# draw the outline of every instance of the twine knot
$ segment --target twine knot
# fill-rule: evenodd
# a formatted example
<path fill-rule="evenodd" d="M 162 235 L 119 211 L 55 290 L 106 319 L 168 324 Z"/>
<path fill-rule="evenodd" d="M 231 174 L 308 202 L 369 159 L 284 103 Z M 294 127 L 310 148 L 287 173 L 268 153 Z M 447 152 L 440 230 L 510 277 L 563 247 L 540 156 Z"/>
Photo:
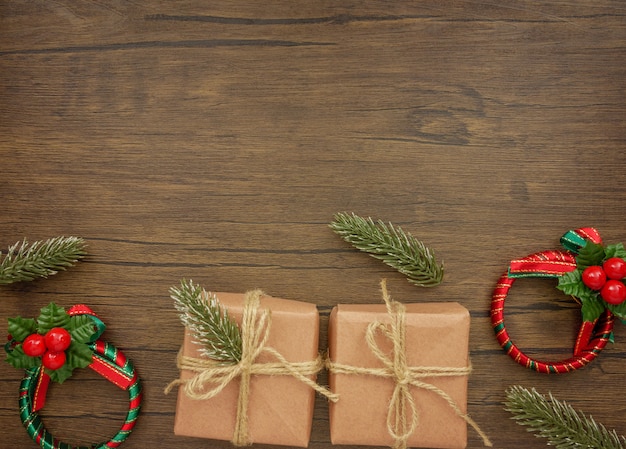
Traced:
<path fill-rule="evenodd" d="M 295 378 L 330 400 L 335 402 L 339 397 L 310 379 L 324 367 L 323 357 L 319 356 L 314 360 L 303 362 L 289 362 L 275 349 L 266 345 L 270 334 L 271 324 L 271 312 L 268 308 L 259 312 L 262 291 L 254 290 L 246 293 L 244 297 L 244 306 L 241 326 L 242 346 L 242 358 L 237 364 L 227 365 L 210 359 L 185 356 L 180 352 L 178 356 L 177 365 L 180 370 L 186 370 L 196 373 L 191 379 L 176 379 L 165 388 L 166 394 L 177 385 L 182 385 L 184 393 L 192 399 L 206 400 L 215 397 L 234 379 L 240 378 L 234 434 L 231 442 L 236 446 L 247 446 L 252 444 L 248 430 L 248 408 L 250 392 L 250 380 L 253 375 L 287 375 Z M 271 355 L 275 360 L 274 362 L 256 363 L 257 358 L 264 353 Z"/>
<path fill-rule="evenodd" d="M 411 372 L 407 369 L 403 369 L 400 373 L 396 373 L 395 378 L 395 383 L 400 386 L 405 385 L 409 385 L 412 379 Z"/>
<path fill-rule="evenodd" d="M 381 364 L 383 368 L 370 368 L 356 367 L 338 363 L 327 360 L 326 365 L 328 370 L 337 374 L 360 374 L 388 378 L 394 380 L 394 389 L 389 404 L 387 416 L 387 431 L 394 441 L 394 449 L 406 449 L 408 440 L 419 424 L 417 406 L 411 392 L 411 386 L 429 391 L 440 397 L 453 409 L 455 413 L 473 427 L 483 440 L 485 446 L 491 447 L 492 444 L 486 435 L 470 417 L 462 411 L 453 399 L 444 391 L 432 384 L 423 381 L 424 378 L 436 377 L 469 375 L 472 367 L 410 367 L 407 362 L 406 355 L 406 309 L 403 304 L 391 299 L 386 287 L 386 280 L 383 278 L 380 285 L 383 299 L 391 322 L 385 325 L 379 322 L 370 323 L 367 328 L 365 337 L 368 347 Z M 391 355 L 384 353 L 376 341 L 376 336 L 379 333 L 386 337 L 394 346 Z"/>

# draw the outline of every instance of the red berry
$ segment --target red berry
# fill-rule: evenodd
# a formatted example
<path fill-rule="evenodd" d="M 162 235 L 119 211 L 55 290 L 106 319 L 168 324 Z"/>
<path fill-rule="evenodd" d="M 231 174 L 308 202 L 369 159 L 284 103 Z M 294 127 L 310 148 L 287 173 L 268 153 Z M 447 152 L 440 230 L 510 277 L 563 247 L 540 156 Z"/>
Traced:
<path fill-rule="evenodd" d="M 593 290 L 599 290 L 605 285 L 606 279 L 606 274 L 601 266 L 590 266 L 585 269 L 582 274 L 582 280 L 585 285 Z"/>
<path fill-rule="evenodd" d="M 616 280 L 620 280 L 626 277 L 626 262 L 624 259 L 617 257 L 613 257 L 606 260 L 603 264 L 603 268 L 608 278 Z"/>
<path fill-rule="evenodd" d="M 43 355 L 46 351 L 46 346 L 44 336 L 37 334 L 31 334 L 25 338 L 22 344 L 22 348 L 24 352 L 27 356 L 34 357 L 38 357 Z"/>
<path fill-rule="evenodd" d="M 56 327 L 58 328 L 53 328 L 46 333 L 45 338 L 45 342 L 46 346 L 50 351 L 57 352 L 61 352 L 66 350 L 70 345 L 71 341 L 71 337 L 68 331 L 64 328 Z"/>
<path fill-rule="evenodd" d="M 626 285 L 618 280 L 608 280 L 604 286 L 601 290 L 600 294 L 603 299 L 608 303 L 614 305 L 619 305 L 626 300 Z"/>
<path fill-rule="evenodd" d="M 64 351 L 59 352 L 51 351 L 47 351 L 42 358 L 42 363 L 44 367 L 51 370 L 55 370 L 61 368 L 65 364 L 66 360 L 66 355 Z"/>

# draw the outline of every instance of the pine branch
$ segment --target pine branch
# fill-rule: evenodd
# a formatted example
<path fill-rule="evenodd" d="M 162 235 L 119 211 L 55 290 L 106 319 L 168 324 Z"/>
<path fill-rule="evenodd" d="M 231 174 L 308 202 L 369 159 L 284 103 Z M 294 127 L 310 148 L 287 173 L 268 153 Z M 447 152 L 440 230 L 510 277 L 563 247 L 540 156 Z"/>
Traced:
<path fill-rule="evenodd" d="M 86 255 L 84 239 L 76 237 L 57 237 L 42 241 L 37 241 L 29 245 L 26 239 L 9 247 L 7 252 L 0 265 L 0 284 L 8 284 L 21 281 L 29 281 L 54 274 L 71 266 Z"/>
<path fill-rule="evenodd" d="M 203 346 L 201 354 L 211 359 L 225 363 L 238 363 L 241 359 L 242 343 L 240 330 L 236 322 L 229 316 L 227 311 L 219 302 L 218 298 L 213 294 L 206 291 L 191 280 L 182 280 L 179 288 L 174 287 L 170 289 L 171 296 L 179 313 L 182 324 L 192 332 L 196 341 Z"/>
<path fill-rule="evenodd" d="M 400 227 L 396 227 L 391 223 L 386 224 L 380 220 L 376 223 L 370 218 L 365 219 L 354 214 L 338 213 L 334 216 L 334 221 L 330 225 L 331 229 L 353 246 L 362 251 L 366 252 L 405 275 L 411 283 L 419 286 L 428 287 L 435 286 L 441 283 L 444 274 L 443 263 L 437 263 L 434 252 L 410 234 L 403 231 Z"/>
<path fill-rule="evenodd" d="M 527 430 L 537 432 L 536 437 L 543 437 L 548 439 L 548 444 L 554 446 L 558 449 L 599 449 L 626 449 L 626 438 L 617 434 L 615 430 L 609 431 L 601 424 L 595 422 L 591 416 L 587 417 L 581 412 L 577 412 L 568 404 L 554 398 L 550 392 L 548 398 L 538 393 L 535 389 L 528 390 L 520 386 L 513 386 L 507 390 L 506 410 L 514 414 L 513 418 L 518 424 L 531 427 Z"/>

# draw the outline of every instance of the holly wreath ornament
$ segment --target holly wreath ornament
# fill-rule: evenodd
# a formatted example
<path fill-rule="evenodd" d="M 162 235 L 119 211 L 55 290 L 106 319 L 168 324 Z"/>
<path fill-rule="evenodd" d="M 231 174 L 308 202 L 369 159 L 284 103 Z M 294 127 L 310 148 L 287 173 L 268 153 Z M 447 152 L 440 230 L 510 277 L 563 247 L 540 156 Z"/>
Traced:
<path fill-rule="evenodd" d="M 119 447 L 133 431 L 141 408 L 142 396 L 141 382 L 131 361 L 116 347 L 100 338 L 106 327 L 104 323 L 88 306 L 81 304 L 73 306 L 67 311 L 53 302 L 42 308 L 37 318 L 27 318 L 17 317 L 8 319 L 8 340 L 4 347 L 7 354 L 6 361 L 14 367 L 25 371 L 18 392 L 20 418 L 28 434 L 38 446 L 44 449 L 111 449 Z M 75 369 L 88 367 L 129 394 L 128 411 L 124 423 L 117 433 L 106 441 L 83 447 L 62 442 L 47 430 L 38 412 L 44 407 L 50 382 L 62 383 L 70 377 Z M 56 237 L 30 244 L 25 240 L 9 247 L 0 264 L 0 285 L 32 281 L 53 275 L 71 266 L 86 255 L 84 239 L 74 237 Z"/>
<path fill-rule="evenodd" d="M 493 292 L 491 304 L 491 322 L 498 342 L 511 358 L 521 365 L 542 373 L 566 373 L 583 367 L 595 359 L 611 340 L 615 317 L 626 323 L 626 250 L 622 243 L 604 245 L 599 233 L 595 228 L 586 227 L 568 231 L 561 237 L 560 242 L 564 249 L 545 250 L 511 261 L 507 270 L 499 279 Z M 557 362 L 536 360 L 525 354 L 512 340 L 505 326 L 504 306 L 509 291 L 517 278 L 554 278 L 558 280 L 557 289 L 570 296 L 581 305 L 582 323 L 575 343 L 572 357 Z"/>

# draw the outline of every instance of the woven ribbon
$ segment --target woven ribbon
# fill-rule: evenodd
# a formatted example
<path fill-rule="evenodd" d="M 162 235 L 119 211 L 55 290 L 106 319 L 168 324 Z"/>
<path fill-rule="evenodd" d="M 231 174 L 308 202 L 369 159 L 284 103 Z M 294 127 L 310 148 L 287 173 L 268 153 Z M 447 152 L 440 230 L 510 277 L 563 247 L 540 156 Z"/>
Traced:
<path fill-rule="evenodd" d="M 367 375 L 392 379 L 395 385 L 390 401 L 387 416 L 387 429 L 394 442 L 394 448 L 403 449 L 407 447 L 407 442 L 419 424 L 417 406 L 411 392 L 411 386 L 432 392 L 441 398 L 453 409 L 455 413 L 473 427 L 482 438 L 485 446 L 491 447 L 492 445 L 488 438 L 478 426 L 467 414 L 462 412 L 458 405 L 447 393 L 436 386 L 423 380 L 427 378 L 470 375 L 471 367 L 414 367 L 408 366 L 406 355 L 406 310 L 403 304 L 391 299 L 386 288 L 386 280 L 382 279 L 381 284 L 382 296 L 387 308 L 390 324 L 375 322 L 369 324 L 366 331 L 366 341 L 369 348 L 383 366 L 379 368 L 356 367 L 327 360 L 326 367 L 333 374 L 350 374 Z M 376 336 L 379 332 L 393 344 L 393 351 L 391 356 L 384 353 L 377 344 Z"/>
<path fill-rule="evenodd" d="M 323 357 L 319 356 L 314 360 L 303 362 L 289 362 L 275 349 L 266 345 L 270 334 L 271 322 L 271 312 L 267 309 L 260 311 L 260 298 L 264 294 L 259 289 L 245 293 L 243 315 L 241 326 L 242 342 L 242 358 L 237 364 L 225 365 L 210 359 L 185 356 L 179 353 L 177 363 L 179 369 L 196 373 L 191 379 L 178 379 L 170 383 L 165 389 L 166 393 L 176 386 L 182 385 L 184 393 L 192 399 L 204 400 L 216 397 L 233 379 L 240 378 L 234 434 L 231 442 L 236 446 L 246 446 L 252 444 L 248 431 L 248 411 L 251 375 L 265 375 L 272 376 L 281 375 L 292 376 L 332 401 L 336 401 L 338 397 L 311 379 L 324 367 Z M 274 358 L 274 362 L 261 363 L 255 362 L 261 354 L 267 354 Z"/>

